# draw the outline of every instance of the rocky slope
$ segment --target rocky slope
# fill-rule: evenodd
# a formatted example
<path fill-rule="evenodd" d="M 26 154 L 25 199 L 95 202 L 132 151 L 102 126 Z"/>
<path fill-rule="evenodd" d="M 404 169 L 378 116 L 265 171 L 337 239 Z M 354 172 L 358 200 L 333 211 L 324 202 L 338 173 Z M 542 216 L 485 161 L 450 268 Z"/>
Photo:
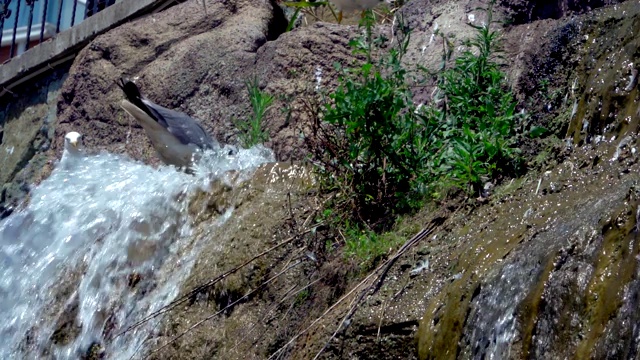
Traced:
<path fill-rule="evenodd" d="M 322 201 L 303 168 L 281 164 L 266 169 L 237 193 L 200 194 L 198 198 L 199 234 L 207 243 L 192 275 L 181 290 L 187 300 L 165 317 L 159 338 L 150 339 L 149 348 L 159 350 L 150 357 L 171 359 L 214 358 L 331 358 L 386 359 L 409 358 L 636 358 L 640 336 L 637 332 L 638 256 L 637 232 L 638 174 L 636 135 L 639 117 L 637 75 L 640 8 L 637 1 L 546 1 L 503 0 L 498 3 L 496 18 L 507 22 L 504 32 L 507 70 L 522 108 L 531 115 L 521 127 L 544 126 L 553 134 L 543 139 L 522 138 L 521 145 L 532 169 L 527 176 L 499 185 L 486 204 L 446 203 L 426 209 L 397 226 L 395 234 L 408 239 L 425 227 L 430 234 L 411 248 L 390 267 L 378 292 L 364 295 L 361 304 L 345 326 L 342 322 L 359 292 L 351 292 L 368 274 L 354 261 L 345 260 L 339 250 L 340 239 L 323 238 L 328 231 L 314 222 Z M 301 160 L 306 154 L 300 134 L 308 125 L 303 101 L 315 92 L 317 68 L 322 70 L 322 86 L 330 90 L 336 80 L 333 63 L 349 64 L 354 61 L 347 43 L 359 30 L 354 26 L 320 23 L 283 33 L 286 21 L 280 8 L 268 1 L 207 1 L 207 14 L 202 13 L 200 1 L 192 0 L 120 27 L 97 38 L 78 55 L 56 98 L 56 117 L 46 135 L 53 146 L 35 151 L 51 162 L 61 153 L 62 134 L 73 129 L 82 132 L 90 149 L 124 153 L 155 165 L 157 161 L 144 135 L 117 105 L 122 96 L 113 81 L 122 75 L 135 78 L 147 96 L 162 105 L 182 110 L 202 120 L 206 128 L 224 142 L 236 142 L 233 119 L 245 117 L 249 110 L 244 81 L 256 75 L 263 89 L 277 96 L 276 109 L 267 116 L 272 146 L 280 161 Z M 479 1 L 412 0 L 400 9 L 413 33 L 406 63 L 433 66 L 439 62 L 443 42 L 432 35 L 436 28 L 460 41 L 473 33 L 467 22 L 482 23 L 484 15 L 476 10 Z M 213 234 L 207 232 L 207 223 L 220 207 L 220 199 L 235 204 L 237 217 Z M 9 130 L 25 123 L 29 113 L 24 106 L 5 122 L 3 150 L 11 143 Z M 200 286 L 282 242 L 282 246 L 265 254 L 220 282 Z M 222 309 L 221 313 L 183 335 L 192 325 Z M 416 101 L 428 101 L 428 89 L 417 95 Z M 335 242 L 335 252 L 324 252 L 326 242 Z M 46 175 L 46 167 L 40 175 L 21 176 L 24 181 Z M 392 34 L 388 23 L 378 30 Z M 23 172 L 5 179 L 16 181 Z"/>

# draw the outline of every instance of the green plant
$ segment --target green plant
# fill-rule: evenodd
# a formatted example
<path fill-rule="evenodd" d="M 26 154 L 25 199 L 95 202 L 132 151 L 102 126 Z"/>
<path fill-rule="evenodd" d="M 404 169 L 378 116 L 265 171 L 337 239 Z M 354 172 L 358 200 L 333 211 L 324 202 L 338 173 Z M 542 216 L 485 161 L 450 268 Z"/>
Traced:
<path fill-rule="evenodd" d="M 478 190 L 483 183 L 496 177 L 517 172 L 520 166 L 519 151 L 515 145 L 516 102 L 506 83 L 504 73 L 500 70 L 501 50 L 497 31 L 491 29 L 493 0 L 486 10 L 489 19 L 486 26 L 469 25 L 477 29 L 475 37 L 462 43 L 468 48 L 456 59 L 453 67 L 444 71 L 440 77 L 439 87 L 443 94 L 445 101 L 444 109 L 445 129 L 442 134 L 442 140 L 446 150 L 443 154 L 442 164 L 444 177 L 470 194 Z"/>
<path fill-rule="evenodd" d="M 348 258 L 356 258 L 361 269 L 365 271 L 376 265 L 384 256 L 388 254 L 390 250 L 395 248 L 404 242 L 404 238 L 399 237 L 391 233 L 378 234 L 368 229 L 355 225 L 347 224 L 344 230 L 345 244 L 345 250 L 344 255 Z"/>
<path fill-rule="evenodd" d="M 298 20 L 303 19 L 302 15 L 314 21 L 325 21 L 329 20 L 323 14 L 324 10 L 328 10 L 337 23 L 342 23 L 343 12 L 333 8 L 337 7 L 329 1 L 305 0 L 300 1 L 284 1 L 280 3 L 287 8 L 292 9 L 292 12 L 286 11 L 284 12 L 289 19 L 286 32 L 290 31 L 295 27 Z M 387 21 L 391 21 L 396 10 L 404 4 L 405 0 L 396 0 L 391 7 L 384 7 L 380 8 L 374 12 L 369 12 L 369 14 L 376 14 L 379 18 L 377 22 L 382 23 Z M 308 23 L 305 18 L 305 23 Z"/>
<path fill-rule="evenodd" d="M 264 117 L 274 101 L 274 97 L 260 90 L 257 79 L 251 81 L 247 81 L 246 85 L 252 109 L 252 114 L 249 119 L 243 120 L 236 120 L 234 125 L 240 130 L 239 137 L 242 146 L 248 148 L 264 142 L 268 140 L 268 134 L 264 126 Z"/>
<path fill-rule="evenodd" d="M 362 61 L 360 66 L 349 68 L 337 65 L 340 76 L 338 88 L 324 99 L 307 140 L 316 160 L 324 189 L 339 194 L 328 204 L 338 227 L 348 232 L 347 250 L 357 254 L 357 249 L 376 243 L 374 235 L 390 228 L 400 214 L 418 209 L 425 200 L 443 188 L 458 187 L 470 195 L 479 191 L 485 182 L 516 173 L 520 169 L 519 150 L 516 146 L 515 126 L 519 115 L 515 111 L 516 103 L 501 70 L 498 33 L 491 29 L 492 1 L 487 9 L 489 23 L 485 26 L 473 26 L 477 31 L 475 37 L 463 43 L 467 48 L 447 69 L 453 48 L 452 42 L 443 36 L 443 62 L 439 72 L 409 71 L 401 62 L 409 42 L 409 32 L 402 32 L 392 47 L 384 36 L 373 36 L 373 19 L 367 15 L 361 24 L 365 29 L 362 35 L 349 43 Z M 415 105 L 413 91 L 422 79 L 434 78 L 437 89 L 433 102 L 425 105 Z M 400 19 L 398 29 L 405 29 Z"/>
<path fill-rule="evenodd" d="M 294 304 L 294 306 L 298 307 L 302 305 L 310 298 L 311 294 L 311 293 L 309 289 L 304 289 L 296 294 Z"/>
<path fill-rule="evenodd" d="M 382 36 L 372 37 L 373 18 L 368 11 L 363 20 L 365 35 L 350 42 L 355 54 L 365 58 L 365 62 L 358 68 L 345 68 L 336 64 L 337 70 L 341 73 L 340 84 L 320 108 L 321 120 L 316 121 L 311 139 L 317 140 L 311 145 L 325 175 L 327 187 L 341 191 L 342 196 L 331 205 L 340 209 L 335 213 L 366 223 L 370 228 L 384 229 L 391 225 L 396 214 L 419 206 L 429 175 L 428 154 L 437 147 L 437 139 L 434 135 L 439 126 L 434 116 L 430 116 L 428 110 L 421 110 L 413 103 L 411 90 L 406 78 L 410 75 L 401 63 L 409 41 L 409 36 L 405 36 L 396 46 L 379 56 L 375 51 L 386 45 L 387 39 Z"/>
<path fill-rule="evenodd" d="M 328 1 L 284 1 L 282 4 L 287 7 L 295 9 L 287 25 L 286 32 L 290 31 L 294 28 L 295 24 L 299 17 L 301 12 L 306 15 L 316 18 L 318 17 L 315 13 L 316 9 L 323 7 L 328 8 L 331 12 L 336 21 L 339 21 L 339 17 L 335 12 Z"/>

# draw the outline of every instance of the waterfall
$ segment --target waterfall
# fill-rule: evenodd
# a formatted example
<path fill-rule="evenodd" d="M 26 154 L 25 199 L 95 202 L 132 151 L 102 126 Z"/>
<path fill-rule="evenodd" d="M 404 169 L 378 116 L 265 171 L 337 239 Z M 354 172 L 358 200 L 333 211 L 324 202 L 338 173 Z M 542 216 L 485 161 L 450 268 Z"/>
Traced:
<path fill-rule="evenodd" d="M 189 175 L 170 167 L 153 168 L 125 157 L 106 153 L 89 155 L 69 166 L 57 166 L 49 177 L 31 190 L 29 204 L 0 222 L 0 317 L 1 359 L 51 357 L 57 359 L 80 358 L 94 344 L 99 344 L 108 358 L 125 359 L 139 357 L 145 340 L 157 327 L 159 317 L 121 336 L 117 336 L 122 330 L 172 301 L 179 292 L 181 282 L 187 277 L 194 262 L 199 240 L 192 236 L 192 221 L 188 211 L 190 195 L 199 190 L 206 190 L 213 179 L 222 177 L 227 170 L 235 170 L 247 175 L 260 164 L 273 161 L 273 153 L 262 147 L 257 147 L 230 155 L 226 153 L 210 154 L 201 162 L 194 175 Z"/>

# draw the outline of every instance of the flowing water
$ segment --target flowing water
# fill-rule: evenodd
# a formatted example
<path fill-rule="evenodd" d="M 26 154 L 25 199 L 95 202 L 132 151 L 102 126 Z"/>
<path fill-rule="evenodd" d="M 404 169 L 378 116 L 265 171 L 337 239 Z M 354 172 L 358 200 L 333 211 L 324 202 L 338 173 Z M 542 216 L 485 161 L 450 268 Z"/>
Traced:
<path fill-rule="evenodd" d="M 191 224 L 188 210 L 189 194 L 199 189 L 207 189 L 210 181 L 228 170 L 238 170 L 248 173 L 262 163 L 273 161 L 273 154 L 263 147 L 241 150 L 234 156 L 214 155 L 201 162 L 195 176 L 185 174 L 172 167 L 152 168 L 124 157 L 105 153 L 83 157 L 80 161 L 63 160 L 46 180 L 32 190 L 29 205 L 0 222 L 0 317 L 3 321 L 0 325 L 0 359 L 48 357 L 58 359 L 79 358 L 94 344 L 100 344 L 109 357 L 125 359 L 138 356 L 145 340 L 156 328 L 158 319 L 121 336 L 116 336 L 123 329 L 170 302 L 179 292 L 180 285 L 189 272 L 198 248 L 198 240 L 191 236 Z"/>

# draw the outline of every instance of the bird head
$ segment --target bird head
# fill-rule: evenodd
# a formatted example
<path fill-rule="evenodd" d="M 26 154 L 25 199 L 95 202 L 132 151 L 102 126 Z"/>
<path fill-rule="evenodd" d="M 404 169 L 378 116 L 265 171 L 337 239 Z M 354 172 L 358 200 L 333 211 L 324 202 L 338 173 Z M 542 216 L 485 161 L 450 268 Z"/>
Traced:
<path fill-rule="evenodd" d="M 70 132 L 65 135 L 65 146 L 64 144 L 65 150 L 66 150 L 70 152 L 77 152 L 81 150 L 82 148 L 82 135 L 77 132 Z"/>

